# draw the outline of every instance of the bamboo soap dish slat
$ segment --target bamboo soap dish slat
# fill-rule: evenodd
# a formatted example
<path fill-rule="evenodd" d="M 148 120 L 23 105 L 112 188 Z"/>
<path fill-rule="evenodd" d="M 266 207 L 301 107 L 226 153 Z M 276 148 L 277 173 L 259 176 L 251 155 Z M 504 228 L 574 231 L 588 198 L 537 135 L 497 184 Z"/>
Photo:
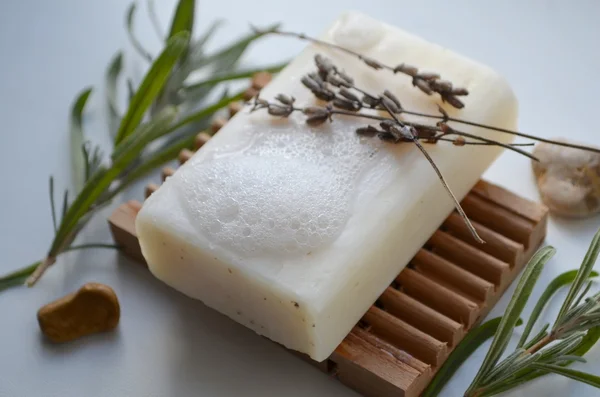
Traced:
<path fill-rule="evenodd" d="M 546 232 L 548 209 L 544 206 L 525 199 L 503 188 L 481 180 L 462 201 L 463 208 L 486 244 L 480 245 L 473 241 L 461 218 L 455 213 L 451 214 L 401 273 L 396 278 L 327 360 L 317 363 L 300 354 L 293 352 L 366 397 L 416 397 L 423 391 L 441 365 L 467 332 L 480 323 L 544 240 Z M 138 262 L 144 263 L 135 231 L 135 218 L 142 205 L 137 201 L 129 201 L 116 209 L 109 218 L 113 238 L 126 255 Z M 201 132 L 196 139 L 196 149 L 200 148 L 211 136 Z M 187 149 L 180 152 L 179 161 L 184 164 L 194 153 Z M 166 167 L 162 173 L 163 181 L 175 172 L 174 168 Z M 146 186 L 146 198 L 160 187 L 156 184 Z"/>

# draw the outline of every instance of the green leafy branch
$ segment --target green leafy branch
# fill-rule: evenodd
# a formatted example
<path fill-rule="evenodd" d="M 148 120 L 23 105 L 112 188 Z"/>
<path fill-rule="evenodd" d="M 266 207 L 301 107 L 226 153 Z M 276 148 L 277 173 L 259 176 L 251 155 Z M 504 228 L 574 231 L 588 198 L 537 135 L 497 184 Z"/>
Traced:
<path fill-rule="evenodd" d="M 470 332 L 457 347 L 437 373 L 435 378 L 424 392 L 421 397 L 433 397 L 438 395 L 452 375 L 475 350 L 488 339 L 493 336 L 493 340 L 488 352 L 477 374 L 464 395 L 468 397 L 493 396 L 514 388 L 539 377 L 552 373 L 564 376 L 600 388 L 600 377 L 587 373 L 565 368 L 574 362 L 585 362 L 584 356 L 596 343 L 600 338 L 600 292 L 586 298 L 591 286 L 590 278 L 597 277 L 598 273 L 592 270 L 600 250 L 600 231 L 598 231 L 592 241 L 580 268 L 562 273 L 548 284 L 534 308 L 527 322 L 514 352 L 500 360 L 505 351 L 515 329 L 520 323 L 520 316 L 545 264 L 556 253 L 553 247 L 547 247 L 540 249 L 528 264 L 503 317 L 491 320 Z M 559 289 L 571 283 L 571 287 L 553 326 L 546 324 L 531 338 L 531 333 L 541 313 L 551 299 Z"/>
<path fill-rule="evenodd" d="M 181 149 L 191 147 L 197 130 L 190 130 L 196 125 L 207 124 L 213 114 L 242 97 L 242 93 L 224 95 L 212 104 L 205 103 L 209 94 L 221 83 L 248 78 L 258 70 L 279 71 L 285 64 L 253 69 L 236 70 L 237 64 L 251 43 L 265 35 L 254 32 L 211 54 L 206 54 L 204 47 L 220 25 L 214 22 L 198 39 L 193 39 L 192 32 L 194 26 L 195 0 L 179 0 L 162 50 L 156 57 L 147 51 L 134 33 L 134 23 L 137 7 L 134 2 L 127 10 L 125 24 L 132 46 L 150 65 L 139 86 L 135 87 L 131 79 L 126 79 L 129 96 L 129 104 L 124 112 L 120 111 L 118 103 L 118 88 L 124 62 L 124 54 L 120 51 L 111 59 L 106 72 L 106 102 L 108 110 L 108 129 L 113 139 L 114 147 L 109 159 L 104 159 L 101 150 L 85 139 L 83 119 L 87 103 L 93 92 L 92 87 L 87 87 L 78 94 L 71 107 L 71 151 L 73 182 L 71 191 L 75 197 L 69 201 L 69 189 L 64 191 L 60 215 L 56 210 L 54 178 L 50 177 L 49 187 L 51 212 L 55 235 L 44 258 L 0 278 L 0 290 L 23 284 L 34 285 L 61 254 L 72 251 L 93 248 L 119 248 L 112 245 L 99 243 L 74 245 L 74 240 L 96 212 L 110 203 L 123 190 L 158 167 L 176 158 Z M 209 71 L 206 80 L 192 84 L 187 82 L 189 75 L 200 70 Z M 148 9 L 157 33 L 161 31 L 152 3 L 148 2 Z"/>

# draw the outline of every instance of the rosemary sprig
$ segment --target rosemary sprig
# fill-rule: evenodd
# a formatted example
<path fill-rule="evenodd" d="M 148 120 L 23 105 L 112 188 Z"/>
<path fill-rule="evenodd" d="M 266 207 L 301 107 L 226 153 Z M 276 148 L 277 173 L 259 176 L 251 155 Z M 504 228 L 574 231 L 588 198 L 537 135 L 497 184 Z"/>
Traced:
<path fill-rule="evenodd" d="M 102 155 L 98 147 L 93 147 L 84 139 L 82 118 L 86 101 L 92 90 L 86 89 L 75 99 L 72 112 L 73 155 L 80 155 L 84 165 L 80 167 L 73 161 L 74 170 L 82 170 L 81 187 L 76 187 L 75 199 L 69 201 L 69 190 L 64 191 L 62 213 L 59 219 L 54 203 L 54 178 L 50 183 L 51 205 L 53 220 L 56 225 L 54 238 L 44 259 L 0 278 L 0 291 L 27 281 L 27 285 L 34 285 L 49 267 L 56 262 L 59 255 L 69 251 L 100 246 L 87 244 L 74 245 L 73 241 L 97 211 L 107 205 L 122 191 L 135 181 L 157 167 L 175 158 L 182 148 L 191 146 L 193 137 L 188 127 L 198 124 L 205 124 L 213 114 L 233 101 L 241 99 L 241 93 L 223 97 L 209 106 L 203 104 L 208 90 L 202 95 L 196 94 L 193 102 L 180 98 L 175 101 L 166 100 L 158 106 L 159 99 L 174 98 L 174 94 L 183 90 L 183 82 L 187 76 L 198 68 L 215 68 L 220 83 L 243 77 L 236 73 L 227 74 L 226 70 L 233 70 L 233 65 L 217 68 L 233 60 L 235 64 L 248 46 L 263 35 L 251 34 L 213 54 L 204 55 L 203 47 L 219 25 L 214 23 L 195 41 L 191 40 L 191 34 L 185 29 L 193 27 L 195 1 L 181 0 L 174 14 L 165 47 L 155 59 L 146 51 L 143 58 L 153 60 L 139 87 L 135 87 L 131 79 L 126 78 L 130 98 L 128 107 L 121 118 L 117 103 L 117 83 L 122 69 L 123 55 L 119 52 L 111 60 L 106 73 L 108 111 L 112 120 L 109 129 L 114 138 L 114 149 L 108 164 L 102 161 Z M 126 26 L 134 47 L 145 51 L 133 34 L 134 4 L 127 11 Z M 183 79 L 180 85 L 170 85 L 175 75 Z M 216 81 L 210 84 L 212 89 L 217 85 Z"/>
<path fill-rule="evenodd" d="M 583 300 L 589 289 L 588 278 L 598 275 L 592 269 L 600 251 L 600 229 L 594 237 L 580 268 L 576 273 L 568 272 L 557 277 L 547 288 L 535 308 L 515 351 L 499 363 L 499 358 L 504 352 L 515 326 L 508 321 L 522 311 L 538 277 L 531 277 L 532 269 L 540 269 L 550 256 L 548 247 L 540 250 L 530 262 L 503 317 L 506 327 L 499 327 L 489 351 L 478 373 L 465 393 L 466 397 L 492 396 L 508 390 L 538 377 L 551 373 L 562 375 L 600 388 L 600 378 L 594 375 L 564 368 L 575 361 L 586 361 L 581 357 L 600 339 L 600 292 Z M 537 335 L 529 339 L 530 332 L 544 306 L 559 287 L 573 281 L 572 285 L 553 326 L 548 333 L 549 324 L 544 325 Z"/>

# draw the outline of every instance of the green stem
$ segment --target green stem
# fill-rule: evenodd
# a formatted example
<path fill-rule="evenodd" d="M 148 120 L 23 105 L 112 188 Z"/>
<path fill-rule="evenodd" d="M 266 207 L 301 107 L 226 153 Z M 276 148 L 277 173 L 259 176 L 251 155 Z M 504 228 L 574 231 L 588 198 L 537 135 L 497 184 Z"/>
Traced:
<path fill-rule="evenodd" d="M 42 262 L 38 261 L 30 265 L 0 277 L 0 291 L 16 286 L 23 285 L 26 279 L 39 267 Z M 67 252 L 86 249 L 103 248 L 118 249 L 118 245 L 96 243 L 98 244 L 88 244 L 74 245 L 67 248 L 62 252 Z"/>

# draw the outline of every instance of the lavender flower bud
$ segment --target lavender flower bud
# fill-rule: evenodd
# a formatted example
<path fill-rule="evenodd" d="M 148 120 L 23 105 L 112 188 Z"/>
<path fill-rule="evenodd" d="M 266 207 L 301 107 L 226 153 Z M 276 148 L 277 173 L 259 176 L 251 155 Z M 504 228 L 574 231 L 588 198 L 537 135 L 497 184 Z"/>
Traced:
<path fill-rule="evenodd" d="M 368 106 L 369 106 L 372 108 L 374 108 L 379 105 L 380 101 L 379 99 L 365 94 L 362 98 L 362 102 Z"/>
<path fill-rule="evenodd" d="M 314 79 L 308 76 L 303 76 L 301 80 L 302 84 L 307 88 L 313 92 L 315 92 L 321 90 L 321 85 L 317 83 Z"/>
<path fill-rule="evenodd" d="M 352 78 L 344 72 L 342 71 L 337 71 L 338 76 L 348 83 L 348 85 L 353 85 L 354 82 L 353 78 Z"/>
<path fill-rule="evenodd" d="M 464 107 L 464 103 L 458 99 L 458 98 L 452 95 L 444 95 L 443 94 L 442 99 L 447 102 L 454 107 L 460 109 Z"/>
<path fill-rule="evenodd" d="M 398 73 L 398 72 L 406 74 L 413 77 L 417 75 L 418 74 L 418 70 L 416 67 L 402 63 L 394 68 L 394 73 Z"/>
<path fill-rule="evenodd" d="M 424 72 L 425 73 L 420 73 L 415 77 L 419 77 L 420 79 L 427 80 L 435 80 L 440 78 L 440 75 L 436 73 Z"/>
<path fill-rule="evenodd" d="M 381 132 L 381 131 L 371 125 L 369 125 L 365 127 L 361 127 L 356 129 L 356 133 L 361 136 L 370 137 L 372 137 L 376 135 Z"/>
<path fill-rule="evenodd" d="M 333 100 L 333 104 L 335 107 L 350 111 L 355 112 L 361 109 L 361 106 L 359 102 L 356 102 L 352 101 L 342 98 L 336 98 Z"/>
<path fill-rule="evenodd" d="M 417 87 L 423 92 L 428 95 L 431 95 L 433 92 L 428 82 L 420 78 L 416 77 L 414 78 L 413 79 L 413 85 Z"/>
<path fill-rule="evenodd" d="M 286 105 L 293 105 L 295 98 L 291 96 L 284 94 L 280 93 L 274 98 L 280 102 Z"/>
<path fill-rule="evenodd" d="M 362 57 L 362 59 L 365 63 L 367 65 L 372 68 L 376 70 L 382 69 L 383 67 L 384 66 L 375 60 L 370 58 Z"/>
<path fill-rule="evenodd" d="M 341 88 L 338 93 L 345 98 L 351 100 L 351 101 L 360 102 L 360 99 L 346 88 Z"/>
<path fill-rule="evenodd" d="M 383 94 L 383 95 L 391 101 L 393 102 L 397 109 L 401 110 L 402 108 L 400 101 L 397 98 L 397 97 L 388 90 L 386 89 Z M 399 110 L 398 112 L 395 113 L 399 113 Z"/>
<path fill-rule="evenodd" d="M 451 92 L 453 95 L 458 96 L 465 96 L 469 94 L 468 90 L 466 88 L 462 88 L 458 87 L 460 88 L 453 88 Z"/>
<path fill-rule="evenodd" d="M 268 111 L 269 114 L 275 116 L 287 117 L 292 113 L 293 109 L 290 107 L 273 106 L 269 106 Z"/>
<path fill-rule="evenodd" d="M 329 74 L 330 72 L 335 70 L 335 68 L 332 62 L 327 58 L 319 54 L 316 54 L 314 58 L 315 62 L 316 65 L 320 72 L 322 72 L 325 74 Z"/>

